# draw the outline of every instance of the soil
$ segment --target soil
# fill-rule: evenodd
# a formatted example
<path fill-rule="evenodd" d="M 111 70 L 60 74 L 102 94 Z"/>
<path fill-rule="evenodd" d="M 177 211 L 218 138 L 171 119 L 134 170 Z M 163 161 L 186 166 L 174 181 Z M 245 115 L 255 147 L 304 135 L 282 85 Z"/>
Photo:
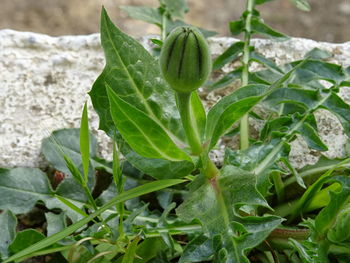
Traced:
<path fill-rule="evenodd" d="M 98 32 L 99 16 L 101 5 L 105 6 L 113 20 L 126 32 L 136 37 L 152 33 L 157 33 L 158 29 L 154 26 L 128 18 L 126 14 L 117 8 L 121 5 L 142 5 L 157 6 L 159 0 L 37 0 L 1 0 L 0 17 L 0 29 L 8 28 L 23 31 L 32 31 L 51 35 L 86 34 Z M 276 0 L 259 7 L 264 20 L 273 27 L 291 36 L 309 38 L 320 41 L 335 42 L 344 42 L 350 40 L 350 0 L 309 0 L 312 8 L 311 12 L 304 12 L 295 8 L 290 0 Z M 245 4 L 245 0 L 188 0 L 190 11 L 186 17 L 186 22 L 216 31 L 222 36 L 229 36 L 228 22 L 239 18 Z"/>

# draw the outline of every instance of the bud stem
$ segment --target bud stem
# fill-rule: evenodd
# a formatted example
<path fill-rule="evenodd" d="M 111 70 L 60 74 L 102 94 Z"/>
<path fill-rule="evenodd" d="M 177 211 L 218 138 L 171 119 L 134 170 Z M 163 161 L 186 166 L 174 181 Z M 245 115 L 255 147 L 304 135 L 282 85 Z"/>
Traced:
<path fill-rule="evenodd" d="M 193 92 L 187 93 L 176 92 L 176 99 L 177 105 L 180 115 L 185 132 L 188 142 L 191 148 L 193 156 L 194 155 L 199 155 L 202 151 L 202 147 L 200 139 L 198 132 L 198 130 L 195 125 L 191 111 L 190 99 Z"/>

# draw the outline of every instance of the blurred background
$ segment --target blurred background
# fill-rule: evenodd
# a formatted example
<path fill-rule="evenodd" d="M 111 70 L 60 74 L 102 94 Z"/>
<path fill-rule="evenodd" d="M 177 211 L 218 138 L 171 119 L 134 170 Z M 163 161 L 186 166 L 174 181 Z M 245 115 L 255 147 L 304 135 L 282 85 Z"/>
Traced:
<path fill-rule="evenodd" d="M 85 34 L 99 32 L 99 17 L 101 5 L 105 6 L 114 22 L 126 32 L 136 37 L 158 32 L 156 27 L 130 18 L 117 7 L 121 5 L 148 5 L 154 7 L 158 7 L 158 0 L 0 0 L 0 29 L 8 28 L 21 31 L 32 31 L 56 36 L 60 35 Z M 350 0 L 309 0 L 311 7 L 311 12 L 304 12 L 294 7 L 290 0 L 277 0 L 258 6 L 263 18 L 272 27 L 290 36 L 308 38 L 320 41 L 335 42 L 341 42 L 350 41 Z M 185 18 L 185 22 L 219 32 L 219 36 L 230 36 L 227 22 L 238 19 L 245 5 L 245 0 L 187 0 L 190 10 Z"/>

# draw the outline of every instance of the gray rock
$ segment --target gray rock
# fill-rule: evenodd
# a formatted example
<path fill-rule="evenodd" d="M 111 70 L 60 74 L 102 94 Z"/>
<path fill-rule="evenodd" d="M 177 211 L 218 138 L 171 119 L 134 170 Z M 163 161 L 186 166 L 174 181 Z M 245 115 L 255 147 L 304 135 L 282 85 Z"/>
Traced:
<path fill-rule="evenodd" d="M 46 35 L 26 32 L 18 32 L 11 30 L 0 30 L 0 167 L 28 166 L 33 167 L 42 167 L 46 164 L 40 153 L 41 140 L 54 130 L 64 128 L 79 127 L 82 108 L 84 103 L 88 98 L 87 93 L 91 88 L 92 84 L 104 67 L 104 57 L 100 46 L 99 35 L 50 37 Z M 344 66 L 350 66 L 350 42 L 339 44 L 321 43 L 310 40 L 296 38 L 283 42 L 273 42 L 269 40 L 256 39 L 252 41 L 258 51 L 280 64 L 302 58 L 307 52 L 315 47 L 327 50 L 333 54 L 331 61 Z M 329 151 L 323 154 L 330 158 L 341 157 L 345 155 L 344 146 L 347 139 L 337 119 L 326 111 L 318 111 L 317 116 L 321 136 L 329 147 Z M 309 150 L 301 139 L 293 142 L 291 157 L 294 163 L 299 167 L 315 162 L 321 154 Z M 90 126 L 98 138 L 100 155 L 105 158 L 110 159 L 111 147 L 110 139 L 102 132 L 98 130 L 98 119 L 89 101 Z M 228 38 L 212 38 L 210 42 L 214 56 L 218 55 L 236 39 Z M 350 91 L 344 89 L 341 94 L 345 100 L 350 101 Z M 213 152 L 219 162 L 222 157 L 222 151 L 218 150 Z M 221 96 L 211 95 L 206 100 L 217 101 Z M 147 46 L 150 42 L 145 38 L 141 42 Z M 229 71 L 233 65 L 224 68 L 224 71 Z M 257 69 L 257 65 L 252 64 L 252 70 Z"/>

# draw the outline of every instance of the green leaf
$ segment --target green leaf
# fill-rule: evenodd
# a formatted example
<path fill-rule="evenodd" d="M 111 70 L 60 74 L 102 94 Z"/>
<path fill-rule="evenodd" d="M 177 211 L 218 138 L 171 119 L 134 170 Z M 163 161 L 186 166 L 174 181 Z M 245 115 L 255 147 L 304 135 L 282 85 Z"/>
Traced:
<path fill-rule="evenodd" d="M 309 205 L 313 199 L 314 196 L 319 192 L 323 185 L 331 176 L 334 170 L 335 170 L 339 167 L 341 167 L 345 164 L 349 163 L 350 159 L 346 159 L 334 165 L 317 179 L 317 181 L 312 184 L 299 199 L 297 204 L 294 206 L 290 216 L 289 221 L 293 221 L 298 215 L 303 214 L 303 213 Z"/>
<path fill-rule="evenodd" d="M 73 233 L 85 225 L 99 215 L 111 207 L 121 202 L 149 193 L 163 189 L 184 182 L 183 180 L 178 180 L 175 179 L 171 180 L 162 180 L 149 183 L 143 185 L 124 192 L 111 200 L 100 208 L 88 216 L 64 229 L 64 230 L 49 237 L 25 249 L 8 258 L 2 263 L 6 263 L 17 260 L 17 259 L 45 248 L 53 244 L 69 235 Z"/>
<path fill-rule="evenodd" d="M 299 130 L 301 134 L 307 143 L 310 148 L 320 151 L 326 151 L 329 149 L 328 148 L 322 141 L 318 135 L 316 130 L 308 123 L 303 123 L 302 127 Z"/>
<path fill-rule="evenodd" d="M 269 2 L 274 0 L 255 0 L 255 4 L 258 5 L 265 4 L 263 3 Z"/>
<path fill-rule="evenodd" d="M 89 129 L 87 103 L 85 103 L 84 106 L 81 120 L 80 135 L 80 149 L 82 160 L 83 168 L 83 172 L 85 183 L 89 182 L 88 181 L 88 178 L 90 158 L 90 148 Z"/>
<path fill-rule="evenodd" d="M 197 91 L 193 92 L 192 91 L 191 100 L 191 108 L 192 114 L 194 117 L 195 122 L 196 120 L 196 126 L 201 139 L 203 139 L 205 134 L 206 118 L 206 114 L 205 109 L 203 105 L 202 101 Z"/>
<path fill-rule="evenodd" d="M 38 169 L 32 168 L 16 168 L 12 169 L 0 169 L 0 196 L 3 198 L 0 198 L 0 210 L 10 210 L 16 214 L 26 213 L 30 211 L 38 200 L 46 201 L 52 197 L 53 191 L 50 186 L 47 176 L 43 172 Z"/>
<path fill-rule="evenodd" d="M 332 112 L 339 120 L 343 127 L 345 132 L 349 137 L 350 135 L 350 106 L 341 99 L 336 93 L 332 92 L 331 91 L 331 95 L 328 98 L 322 105 L 324 107 L 328 110 Z"/>
<path fill-rule="evenodd" d="M 47 236 L 50 236 L 57 233 L 61 231 L 67 227 L 66 220 L 66 215 L 63 213 L 55 214 L 51 212 L 47 212 L 49 213 L 45 213 L 46 220 L 47 224 Z"/>
<path fill-rule="evenodd" d="M 298 8 L 303 11 L 310 11 L 311 9 L 310 5 L 307 0 L 291 0 L 294 5 Z"/>
<path fill-rule="evenodd" d="M 253 205 L 268 206 L 266 202 L 261 195 L 256 189 L 256 179 L 253 174 L 235 167 L 228 165 L 223 170 L 220 176 L 210 181 L 208 181 L 193 192 L 191 192 L 187 199 L 177 209 L 177 215 L 186 222 L 189 222 L 196 218 L 202 222 L 203 226 L 208 233 L 217 234 L 223 233 L 229 229 L 226 228 L 230 227 L 225 220 L 231 221 L 230 217 L 233 217 L 234 208 L 244 205 Z M 225 210 L 224 211 L 222 201 L 226 205 Z"/>
<path fill-rule="evenodd" d="M 199 219 L 203 226 L 205 232 L 209 234 L 211 239 L 221 235 L 221 247 L 226 250 L 225 257 L 230 260 L 226 262 L 250 262 L 246 257 L 245 252 L 261 243 L 271 232 L 275 228 L 283 221 L 278 217 L 239 217 L 237 212 L 239 208 L 245 205 L 252 206 L 263 206 L 268 207 L 268 205 L 256 188 L 256 180 L 255 175 L 249 172 L 245 171 L 233 166 L 224 166 L 221 176 L 212 179 L 190 193 L 185 201 L 181 204 L 177 210 L 178 216 L 184 221 L 189 222 L 195 219 Z M 217 253 L 221 255 L 222 251 Z"/>
<path fill-rule="evenodd" d="M 229 25 L 230 30 L 233 35 L 237 35 L 241 33 L 245 30 L 245 24 L 244 20 L 240 19 L 242 20 L 234 21 L 230 22 Z"/>
<path fill-rule="evenodd" d="M 331 57 L 332 57 L 332 53 L 328 51 L 321 49 L 317 48 L 313 48 L 312 50 L 306 53 L 305 57 L 310 57 L 311 59 L 320 60 L 327 59 Z"/>
<path fill-rule="evenodd" d="M 117 136 L 119 148 L 124 157 L 135 167 L 145 173 L 157 179 L 164 179 L 181 178 L 188 175 L 194 169 L 194 165 L 192 161 L 181 161 L 171 162 L 167 160 L 161 159 L 156 159 L 146 158 L 140 155 L 133 151 L 129 145 L 120 137 L 122 136 Z"/>
<path fill-rule="evenodd" d="M 190 157 L 185 152 L 178 148 L 164 130 L 156 122 L 141 111 L 124 101 L 108 87 L 107 92 L 111 107 L 111 112 L 114 123 L 123 137 L 131 147 L 139 154 L 148 158 L 157 158 L 172 161 L 179 161 L 186 160 L 191 161 Z"/>
<path fill-rule="evenodd" d="M 142 111 L 156 122 L 174 139 L 174 138 L 180 142 L 184 140 L 184 135 L 179 114 L 176 107 L 173 90 L 166 84 L 161 75 L 159 65 L 157 60 L 145 50 L 143 46 L 135 40 L 120 31 L 112 22 L 104 9 L 102 9 L 101 18 L 101 42 L 106 58 L 106 65 L 103 71 L 94 84 L 92 89 L 89 93 L 91 97 L 93 105 L 100 118 L 100 128 L 113 138 L 115 133 L 115 127 L 112 119 L 109 102 L 107 94 L 107 85 L 122 99 L 139 110 Z"/>
<path fill-rule="evenodd" d="M 243 51 L 244 42 L 240 41 L 237 42 L 233 44 L 220 55 L 214 60 L 213 65 L 213 69 L 216 70 L 221 68 L 226 64 L 235 60 Z"/>
<path fill-rule="evenodd" d="M 32 229 L 27 229 L 17 233 L 16 237 L 9 247 L 9 250 L 13 253 L 17 253 L 27 248 L 36 243 L 45 239 L 45 236 L 41 233 L 36 230 Z"/>
<path fill-rule="evenodd" d="M 268 37 L 281 41 L 287 40 L 289 37 L 281 33 L 274 30 L 262 22 L 262 21 L 259 17 L 255 17 L 255 15 L 251 20 L 251 27 L 253 32 L 256 33 L 260 34 L 264 36 Z M 232 28 L 231 31 L 232 33 Z"/>
<path fill-rule="evenodd" d="M 79 129 L 61 129 L 53 132 L 49 137 L 44 139 L 42 142 L 41 150 L 45 158 L 55 169 L 60 171 L 66 174 L 71 174 L 69 169 L 67 167 L 63 155 L 67 155 L 73 162 L 76 167 L 82 168 L 82 156 L 80 152 L 80 142 L 79 144 L 80 133 Z M 90 132 L 89 137 L 89 146 L 90 149 L 89 154 L 89 162 L 92 168 L 102 168 L 106 170 L 111 172 L 111 167 L 101 160 L 97 155 L 97 142 L 95 137 Z M 91 180 L 93 170 L 89 174 Z"/>
<path fill-rule="evenodd" d="M 0 226 L 1 224 L 0 233 L 0 259 L 3 258 L 8 257 L 9 253 L 8 252 L 8 248 L 9 246 L 15 238 L 16 234 L 16 230 L 17 220 L 15 216 L 11 211 L 7 210 L 6 210 L 1 213 L 0 214 Z"/>
<path fill-rule="evenodd" d="M 128 246 L 126 250 L 126 252 L 121 263 L 133 263 L 136 255 L 137 246 L 139 241 L 140 241 L 140 237 L 137 236 Z"/>
<path fill-rule="evenodd" d="M 188 12 L 188 8 L 187 4 L 185 0 L 163 0 L 164 3 L 166 7 L 166 9 L 172 17 L 176 17 L 183 18 L 184 14 Z"/>
<path fill-rule="evenodd" d="M 134 263 L 144 263 L 148 262 L 153 258 L 157 256 L 160 252 L 168 248 L 162 239 L 157 237 L 158 238 L 148 238 L 146 239 L 137 247 L 136 254 L 139 258 L 134 258 Z"/>
<path fill-rule="evenodd" d="M 221 135 L 225 134 L 230 127 L 246 113 L 261 100 L 262 96 L 268 87 L 263 85 L 248 85 L 237 90 L 222 99 L 209 110 L 207 118 L 206 134 L 206 138 L 210 143 L 209 149 L 210 148 L 214 147 Z"/>
<path fill-rule="evenodd" d="M 212 245 L 212 240 L 204 235 L 200 235 L 191 240 L 186 246 L 179 260 L 179 263 L 192 262 L 196 262 L 209 261 L 215 252 Z"/>
<path fill-rule="evenodd" d="M 120 6 L 120 8 L 128 14 L 131 18 L 144 21 L 148 23 L 154 24 L 158 26 L 161 26 L 162 22 L 162 16 L 158 9 L 150 7 L 142 6 Z"/>
<path fill-rule="evenodd" d="M 208 85 L 208 90 L 211 91 L 221 89 L 226 87 L 234 81 L 240 79 L 241 77 L 242 71 L 242 67 L 240 67 L 228 73 L 222 77 L 222 78 L 215 82 Z"/>
<path fill-rule="evenodd" d="M 283 74 L 284 74 L 283 70 L 275 64 L 272 60 L 268 59 L 262 55 L 254 51 L 253 50 L 250 54 L 250 60 L 264 65 L 268 68 L 278 73 Z"/>

